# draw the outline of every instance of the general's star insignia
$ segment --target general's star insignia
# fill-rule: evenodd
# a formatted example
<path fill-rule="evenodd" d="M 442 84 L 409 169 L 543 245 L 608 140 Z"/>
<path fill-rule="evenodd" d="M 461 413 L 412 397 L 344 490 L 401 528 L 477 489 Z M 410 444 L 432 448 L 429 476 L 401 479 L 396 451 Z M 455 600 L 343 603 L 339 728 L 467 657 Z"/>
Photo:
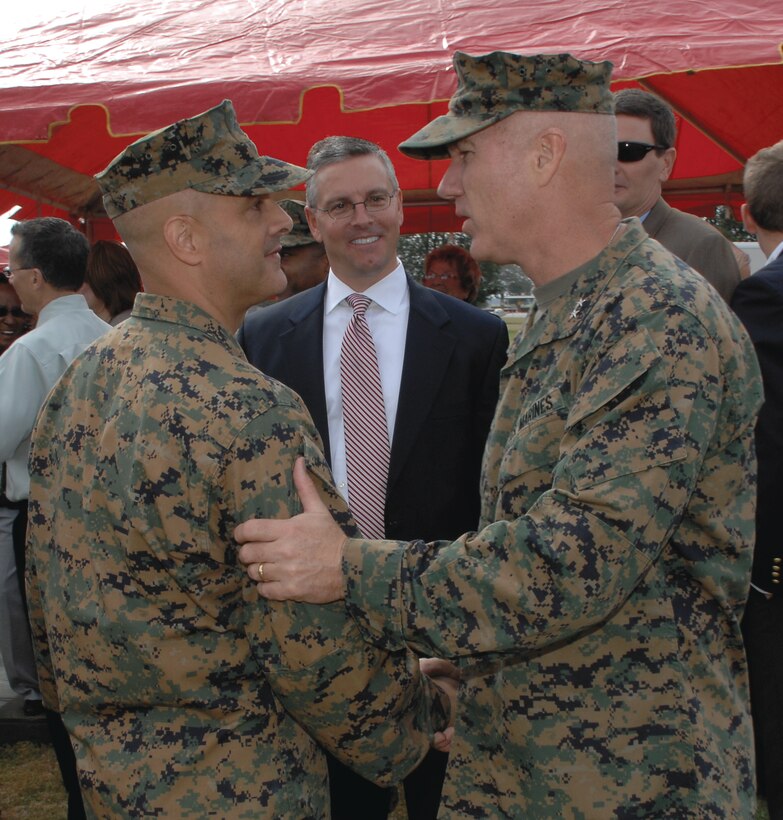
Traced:
<path fill-rule="evenodd" d="M 585 299 L 581 298 L 577 301 L 576 305 L 569 316 L 573 319 L 578 318 L 580 312 L 585 303 Z"/>

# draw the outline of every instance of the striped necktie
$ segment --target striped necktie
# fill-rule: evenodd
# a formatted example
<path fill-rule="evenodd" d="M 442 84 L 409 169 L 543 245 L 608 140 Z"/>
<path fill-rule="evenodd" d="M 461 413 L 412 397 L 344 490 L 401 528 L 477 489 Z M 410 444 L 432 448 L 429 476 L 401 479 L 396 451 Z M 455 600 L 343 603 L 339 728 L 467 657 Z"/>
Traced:
<path fill-rule="evenodd" d="M 390 453 L 388 431 L 376 350 L 365 316 L 366 311 L 372 300 L 359 294 L 352 294 L 346 298 L 354 312 L 343 337 L 340 362 L 343 416 L 344 424 L 349 507 L 365 538 L 383 538 L 385 499 Z"/>

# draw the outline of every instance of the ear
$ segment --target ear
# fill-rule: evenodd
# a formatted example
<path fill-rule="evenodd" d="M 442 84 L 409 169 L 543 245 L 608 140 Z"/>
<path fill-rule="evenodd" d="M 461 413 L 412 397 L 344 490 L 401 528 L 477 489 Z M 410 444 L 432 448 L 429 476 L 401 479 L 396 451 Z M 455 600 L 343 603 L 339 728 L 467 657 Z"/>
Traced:
<path fill-rule="evenodd" d="M 397 205 L 399 216 L 398 225 L 402 226 L 404 219 L 403 196 L 403 192 L 401 188 L 397 195 Z"/>
<path fill-rule="evenodd" d="M 307 204 L 305 207 L 305 213 L 310 231 L 313 236 L 319 243 L 323 243 L 322 235 L 318 227 L 318 219 L 317 215 Z"/>
<path fill-rule="evenodd" d="M 751 214 L 747 203 L 743 203 L 741 206 L 741 219 L 744 227 L 747 232 L 757 235 L 758 233 L 758 226 Z"/>
<path fill-rule="evenodd" d="M 534 144 L 534 155 L 535 171 L 541 188 L 548 185 L 557 172 L 566 150 L 567 138 L 564 132 L 560 128 L 550 127 L 540 133 L 536 138 Z"/>
<path fill-rule="evenodd" d="M 676 158 L 676 148 L 672 147 L 666 149 L 662 157 L 663 160 L 659 177 L 661 183 L 665 182 L 669 177 L 671 175 Z"/>
<path fill-rule="evenodd" d="M 174 257 L 185 264 L 193 266 L 201 262 L 198 226 L 192 216 L 185 214 L 178 214 L 168 218 L 163 225 L 163 236 L 166 244 Z"/>
<path fill-rule="evenodd" d="M 47 284 L 47 283 L 41 270 L 37 268 L 33 268 L 33 273 L 29 280 L 30 285 L 34 290 L 39 291 L 43 289 Z"/>

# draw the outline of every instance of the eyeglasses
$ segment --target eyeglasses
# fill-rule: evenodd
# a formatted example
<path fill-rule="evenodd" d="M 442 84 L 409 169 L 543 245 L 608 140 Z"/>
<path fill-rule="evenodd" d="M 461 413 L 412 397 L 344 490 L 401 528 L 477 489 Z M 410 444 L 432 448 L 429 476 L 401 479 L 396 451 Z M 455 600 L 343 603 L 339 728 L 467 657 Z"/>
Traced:
<path fill-rule="evenodd" d="M 11 316 L 17 318 L 29 318 L 27 314 L 23 311 L 21 307 L 13 307 L 9 308 L 3 305 L 0 305 L 0 318 L 4 318 L 10 313 Z"/>
<path fill-rule="evenodd" d="M 454 271 L 449 273 L 439 274 L 427 272 L 423 274 L 423 280 L 428 281 L 445 281 L 458 278 L 458 274 Z"/>
<path fill-rule="evenodd" d="M 6 279 L 10 279 L 11 275 L 23 270 L 28 270 L 33 268 L 27 267 L 20 267 L 12 270 L 8 265 L 1 271 Z"/>
<path fill-rule="evenodd" d="M 379 212 L 385 210 L 389 207 L 392 200 L 400 191 L 396 191 L 391 194 L 381 193 L 374 193 L 369 195 L 364 201 L 354 202 L 339 200 L 331 205 L 327 208 L 314 208 L 313 210 L 325 212 L 334 220 L 340 220 L 348 218 L 352 215 L 358 205 L 363 205 L 368 213 Z"/>
<path fill-rule="evenodd" d="M 625 163 L 631 163 L 641 161 L 651 150 L 667 150 L 667 146 L 659 145 L 654 145 L 638 142 L 624 141 L 618 143 L 618 161 Z"/>

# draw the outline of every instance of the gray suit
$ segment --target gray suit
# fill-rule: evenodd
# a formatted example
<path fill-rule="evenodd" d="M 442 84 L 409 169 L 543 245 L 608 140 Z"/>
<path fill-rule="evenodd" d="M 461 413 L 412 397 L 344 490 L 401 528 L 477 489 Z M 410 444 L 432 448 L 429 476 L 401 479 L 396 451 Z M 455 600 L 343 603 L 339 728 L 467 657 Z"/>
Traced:
<path fill-rule="evenodd" d="M 718 291 L 728 304 L 735 289 L 740 280 L 740 273 L 732 243 L 712 225 L 696 216 L 671 207 L 660 197 L 642 223 L 646 233 L 705 277 Z"/>

